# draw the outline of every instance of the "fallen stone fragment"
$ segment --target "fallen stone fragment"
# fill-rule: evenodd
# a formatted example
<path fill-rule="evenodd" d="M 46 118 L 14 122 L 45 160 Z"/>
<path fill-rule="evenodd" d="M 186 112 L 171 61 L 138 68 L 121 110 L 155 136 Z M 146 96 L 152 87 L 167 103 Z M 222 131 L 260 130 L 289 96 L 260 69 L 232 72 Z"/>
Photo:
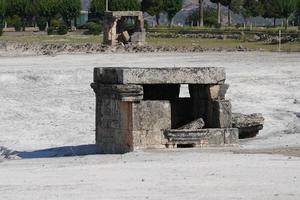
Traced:
<path fill-rule="evenodd" d="M 205 125 L 205 123 L 203 119 L 202 118 L 198 118 L 200 119 L 197 119 L 179 128 L 179 129 L 183 130 L 181 129 L 186 129 L 193 130 L 202 129 Z"/>
<path fill-rule="evenodd" d="M 247 115 L 239 113 L 233 113 L 232 116 L 232 127 L 234 128 L 238 128 L 239 130 L 239 138 L 241 139 L 255 137 L 259 132 L 259 131 L 263 129 L 264 119 L 262 115 L 263 114 L 258 113 Z"/>

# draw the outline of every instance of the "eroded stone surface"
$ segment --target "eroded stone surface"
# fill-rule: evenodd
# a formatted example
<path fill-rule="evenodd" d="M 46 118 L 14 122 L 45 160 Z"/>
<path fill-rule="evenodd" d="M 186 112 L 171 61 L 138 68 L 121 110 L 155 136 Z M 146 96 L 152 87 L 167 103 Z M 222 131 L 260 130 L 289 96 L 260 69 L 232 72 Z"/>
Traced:
<path fill-rule="evenodd" d="M 233 145 L 239 144 L 238 143 L 238 129 L 232 128 L 228 129 L 209 129 L 189 130 L 185 129 L 181 130 L 177 129 L 166 130 L 166 136 L 168 139 L 168 143 L 171 147 L 175 145 L 182 144 L 194 144 L 194 146 L 200 146 L 205 147 L 212 146 Z"/>
<path fill-rule="evenodd" d="M 197 119 L 179 128 L 180 129 L 184 129 L 193 130 L 202 129 L 205 125 L 205 123 L 203 119 L 202 118 L 198 118 L 200 119 Z"/>
<path fill-rule="evenodd" d="M 215 84 L 224 83 L 226 77 L 224 68 L 212 67 L 203 67 L 191 68 L 186 67 L 182 68 L 94 68 L 94 81 L 107 84 Z"/>
<path fill-rule="evenodd" d="M 233 113 L 232 116 L 232 126 L 239 129 L 239 136 L 240 138 L 244 138 L 255 137 L 259 132 L 259 131 L 263 129 L 264 119 L 261 113 L 258 113 L 247 115 L 239 113 Z"/>

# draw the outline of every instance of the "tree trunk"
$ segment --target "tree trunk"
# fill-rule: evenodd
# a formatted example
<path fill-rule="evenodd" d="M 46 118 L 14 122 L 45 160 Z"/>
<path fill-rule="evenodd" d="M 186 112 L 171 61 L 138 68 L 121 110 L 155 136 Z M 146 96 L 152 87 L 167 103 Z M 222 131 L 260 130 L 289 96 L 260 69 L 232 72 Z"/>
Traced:
<path fill-rule="evenodd" d="M 218 1 L 217 6 L 218 20 L 218 24 L 221 24 L 221 3 L 219 2 Z"/>
<path fill-rule="evenodd" d="M 203 4 L 203 0 L 199 0 L 199 26 L 202 27 L 204 26 L 203 18 L 204 12 Z"/>
<path fill-rule="evenodd" d="M 22 20 L 22 31 L 25 32 L 25 31 L 26 27 L 25 29 L 26 25 L 26 20 L 23 16 L 21 20 Z"/>
<path fill-rule="evenodd" d="M 228 8 L 228 26 L 231 26 L 231 11 L 229 5 Z"/>
<path fill-rule="evenodd" d="M 155 18 L 156 16 L 156 24 L 159 25 L 160 25 L 160 21 L 159 23 L 160 17 L 160 13 L 156 14 Z"/>
<path fill-rule="evenodd" d="M 286 18 L 285 29 L 286 31 L 288 28 L 288 24 L 289 26 L 288 22 L 289 24 L 288 18 Z"/>
<path fill-rule="evenodd" d="M 274 20 L 273 24 L 274 22 L 273 26 L 276 27 L 276 18 L 272 19 Z"/>
<path fill-rule="evenodd" d="M 248 26 L 248 18 L 244 18 L 244 29 L 245 31 L 247 24 Z"/>

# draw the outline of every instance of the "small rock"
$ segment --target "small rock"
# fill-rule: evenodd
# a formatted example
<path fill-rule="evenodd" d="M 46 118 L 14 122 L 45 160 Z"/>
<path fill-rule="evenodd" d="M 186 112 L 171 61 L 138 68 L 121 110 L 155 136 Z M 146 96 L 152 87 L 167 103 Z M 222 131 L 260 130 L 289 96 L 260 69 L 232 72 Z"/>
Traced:
<path fill-rule="evenodd" d="M 259 132 L 259 131 L 263 129 L 264 119 L 262 115 L 263 114 L 258 113 L 247 115 L 239 113 L 233 113 L 232 116 L 232 127 L 234 128 L 238 128 L 239 130 L 239 137 L 240 139 L 247 138 L 255 137 Z"/>

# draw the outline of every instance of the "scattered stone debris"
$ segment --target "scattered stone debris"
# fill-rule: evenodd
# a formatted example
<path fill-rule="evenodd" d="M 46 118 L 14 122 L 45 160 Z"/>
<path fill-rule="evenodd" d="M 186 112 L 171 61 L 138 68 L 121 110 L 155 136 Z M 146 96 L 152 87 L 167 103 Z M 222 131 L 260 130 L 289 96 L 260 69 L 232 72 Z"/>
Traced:
<path fill-rule="evenodd" d="M 263 129 L 264 119 L 262 115 L 263 114 L 258 113 L 247 115 L 239 113 L 233 113 L 232 116 L 232 127 L 240 129 L 239 130 L 239 138 L 241 139 L 255 137 L 259 132 L 259 131 Z"/>
<path fill-rule="evenodd" d="M 53 56 L 61 54 L 73 54 L 92 53 L 96 54 L 101 53 L 138 53 L 161 52 L 176 52 L 180 53 L 197 52 L 209 52 L 207 51 L 216 52 L 221 52 L 248 51 L 252 51 L 249 49 L 240 47 L 232 48 L 205 48 L 200 45 L 186 47 L 186 46 L 177 47 L 175 46 L 165 46 L 161 45 L 157 46 L 151 46 L 147 45 L 139 46 L 141 45 L 126 44 L 119 42 L 117 46 L 113 46 L 101 44 L 47 44 L 38 42 L 30 43 L 26 43 L 6 42 L 0 41 L 0 54 L 3 56 L 33 55 L 46 55 Z"/>
<path fill-rule="evenodd" d="M 205 123 L 203 119 L 202 118 L 198 118 L 200 119 L 197 119 L 177 129 L 186 129 L 193 130 L 202 129 L 205 125 Z"/>

